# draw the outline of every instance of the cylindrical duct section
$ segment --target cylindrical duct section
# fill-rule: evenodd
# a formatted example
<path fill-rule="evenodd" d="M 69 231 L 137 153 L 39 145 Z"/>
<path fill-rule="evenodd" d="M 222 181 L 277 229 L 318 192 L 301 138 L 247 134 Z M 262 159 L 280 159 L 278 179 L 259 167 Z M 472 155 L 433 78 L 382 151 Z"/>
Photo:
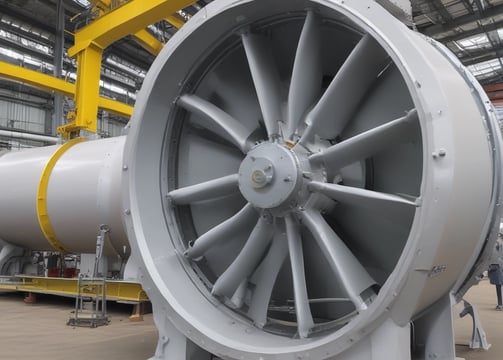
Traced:
<path fill-rule="evenodd" d="M 107 246 L 107 253 L 128 257 L 130 250 L 122 221 L 121 206 L 121 162 L 125 137 L 88 141 L 73 140 L 63 145 L 43 147 L 8 153 L 0 157 L 0 238 L 12 244 L 34 250 L 57 250 L 75 253 L 94 253 L 99 226 L 104 223 L 110 227 L 110 242 Z"/>

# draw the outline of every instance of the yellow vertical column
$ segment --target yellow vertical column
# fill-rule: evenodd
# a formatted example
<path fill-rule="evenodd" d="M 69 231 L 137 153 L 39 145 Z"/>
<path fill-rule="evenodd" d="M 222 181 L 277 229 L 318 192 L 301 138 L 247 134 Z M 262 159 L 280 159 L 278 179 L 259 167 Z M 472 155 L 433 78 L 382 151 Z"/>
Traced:
<path fill-rule="evenodd" d="M 78 136 L 79 129 L 85 129 L 92 132 L 96 132 L 96 122 L 99 100 L 99 92 L 101 69 L 101 64 L 103 49 L 93 44 L 91 44 L 77 53 L 77 74 L 75 100 L 75 112 L 70 123 L 58 128 L 58 132 L 66 136 L 72 138 Z"/>
<path fill-rule="evenodd" d="M 103 50 L 115 41 L 128 35 L 138 33 L 143 39 L 147 46 L 154 54 L 160 51 L 162 44 L 151 35 L 139 31 L 166 16 L 163 14 L 172 14 L 194 2 L 194 0 L 130 0 L 97 18 L 91 23 L 75 33 L 75 45 L 68 50 L 68 56 L 77 58 L 78 67 L 76 89 L 76 108 L 70 123 L 58 128 L 58 132 L 62 134 L 64 138 L 70 138 L 77 137 L 81 128 L 92 132 L 96 131 L 96 121 L 98 105 L 104 101 L 99 99 L 99 84 L 101 71 L 101 62 Z M 108 0 L 98 0 L 92 2 L 104 8 L 99 11 L 105 11 L 110 3 Z M 129 109 L 118 109 L 123 112 Z"/>

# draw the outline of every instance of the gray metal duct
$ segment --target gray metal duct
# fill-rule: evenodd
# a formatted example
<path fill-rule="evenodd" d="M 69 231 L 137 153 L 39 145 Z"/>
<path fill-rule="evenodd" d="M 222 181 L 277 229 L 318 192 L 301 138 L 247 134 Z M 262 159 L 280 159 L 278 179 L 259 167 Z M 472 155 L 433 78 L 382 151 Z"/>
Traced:
<path fill-rule="evenodd" d="M 210 359 L 210 353 L 225 359 L 271 359 L 402 360 L 411 359 L 410 322 L 415 322 L 414 345 L 422 358 L 454 359 L 450 306 L 471 285 L 492 248 L 499 225 L 501 139 L 490 104 L 476 82 L 440 45 L 408 29 L 372 0 L 272 0 L 266 1 L 220 0 L 201 10 L 173 37 L 151 67 L 138 98 L 127 139 L 121 138 L 84 142 L 5 155 L 0 160 L 0 239 L 35 250 L 49 246 L 41 231 L 49 219 L 57 245 L 72 251 L 92 251 L 99 223 L 111 225 L 115 252 L 129 254 L 125 231 L 132 249 L 128 269 L 134 268 L 152 302 L 160 337 L 156 359 Z M 48 190 L 39 189 L 45 180 Z"/>

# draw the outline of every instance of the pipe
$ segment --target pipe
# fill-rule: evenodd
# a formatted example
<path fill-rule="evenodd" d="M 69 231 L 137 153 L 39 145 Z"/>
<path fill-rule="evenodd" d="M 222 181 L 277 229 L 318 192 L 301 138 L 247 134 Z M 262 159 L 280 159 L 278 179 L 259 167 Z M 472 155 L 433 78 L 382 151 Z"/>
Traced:
<path fill-rule="evenodd" d="M 0 130 L 0 136 L 2 137 L 6 137 L 16 139 L 22 139 L 27 140 L 40 141 L 54 144 L 59 143 L 60 139 L 56 137 L 26 133 L 22 132 L 4 130 Z"/>

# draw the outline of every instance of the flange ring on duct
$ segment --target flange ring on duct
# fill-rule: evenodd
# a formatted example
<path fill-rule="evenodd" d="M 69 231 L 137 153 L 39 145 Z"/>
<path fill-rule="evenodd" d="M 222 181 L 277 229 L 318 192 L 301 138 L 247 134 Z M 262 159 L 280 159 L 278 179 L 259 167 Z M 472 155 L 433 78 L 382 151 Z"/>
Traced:
<path fill-rule="evenodd" d="M 346 350 L 378 330 L 403 349 L 385 359 L 405 359 L 409 341 L 408 322 L 450 291 L 462 273 L 467 274 L 486 237 L 494 206 L 492 144 L 488 141 L 485 112 L 479 95 L 434 43 L 407 28 L 372 1 L 288 0 L 262 1 L 215 1 L 198 13 L 171 39 L 152 66 L 139 95 L 127 141 L 124 168 L 129 170 L 125 184 L 126 225 L 134 256 L 141 262 L 143 284 L 154 306 L 154 315 L 161 335 L 158 357 L 172 344 L 163 336 L 171 326 L 198 346 L 226 359 L 342 359 Z"/>

